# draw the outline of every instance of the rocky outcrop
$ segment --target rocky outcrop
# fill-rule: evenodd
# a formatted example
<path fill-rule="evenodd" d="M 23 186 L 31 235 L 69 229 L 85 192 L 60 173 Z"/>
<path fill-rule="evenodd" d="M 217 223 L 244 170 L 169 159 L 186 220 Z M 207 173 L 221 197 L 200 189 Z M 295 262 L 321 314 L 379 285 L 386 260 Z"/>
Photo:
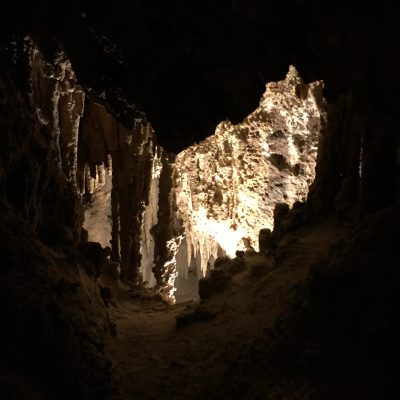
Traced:
<path fill-rule="evenodd" d="M 261 229 L 273 227 L 273 211 L 277 203 L 285 202 L 292 206 L 293 202 L 306 200 L 309 186 L 314 178 L 319 134 L 325 123 L 325 113 L 322 92 L 322 82 L 316 82 L 308 85 L 304 84 L 294 67 L 291 67 L 284 81 L 267 84 L 266 91 L 260 102 L 259 107 L 240 124 L 234 125 L 227 121 L 218 126 L 214 135 L 182 152 L 177 156 L 174 166 L 174 188 L 177 207 L 176 218 L 181 222 L 184 238 L 177 254 L 177 270 L 183 276 L 187 276 L 188 267 L 195 270 L 199 276 L 204 275 L 217 257 L 226 254 L 233 257 L 237 250 L 258 250 L 258 237 Z"/>

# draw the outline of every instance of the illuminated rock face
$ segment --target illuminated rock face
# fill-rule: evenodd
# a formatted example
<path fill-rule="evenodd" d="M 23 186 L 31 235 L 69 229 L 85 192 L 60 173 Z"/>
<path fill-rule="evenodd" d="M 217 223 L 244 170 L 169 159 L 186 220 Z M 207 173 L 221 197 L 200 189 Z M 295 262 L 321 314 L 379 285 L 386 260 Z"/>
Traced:
<path fill-rule="evenodd" d="M 159 182 L 162 169 L 162 165 L 160 157 L 160 154 L 156 153 L 155 154 L 151 161 L 151 179 L 149 187 L 148 199 L 143 214 L 143 219 L 141 231 L 141 261 L 140 270 L 143 281 L 147 282 L 149 286 L 154 286 L 156 282 L 153 272 L 155 253 L 155 242 L 152 233 L 153 227 L 157 225 L 158 221 L 159 197 L 160 190 L 159 189 Z"/>
<path fill-rule="evenodd" d="M 297 200 L 304 200 L 314 175 L 318 133 L 321 127 L 322 83 L 303 85 L 295 69 L 291 68 L 285 80 L 267 85 L 267 90 L 257 109 L 238 126 L 225 121 L 219 125 L 214 135 L 180 153 L 173 164 L 158 144 L 151 126 L 139 117 L 131 129 L 126 129 L 101 105 L 89 100 L 78 85 L 68 60 L 63 57 L 57 71 L 43 60 L 39 51 L 32 49 L 32 79 L 37 125 L 48 127 L 53 134 L 53 161 L 51 167 L 64 181 L 77 206 L 81 196 L 90 200 L 86 208 L 84 226 L 89 234 L 89 239 L 111 247 L 111 259 L 121 263 L 121 275 L 124 280 L 136 283 L 143 280 L 160 291 L 166 300 L 172 300 L 178 272 L 180 280 L 189 278 L 193 285 L 193 271 L 198 278 L 205 274 L 217 257 L 225 255 L 234 256 L 236 250 L 251 246 L 257 250 L 258 233 L 261 228 L 271 227 L 274 204 L 284 201 L 290 204 Z M 82 218 L 76 215 L 71 231 L 78 237 Z M 51 108 L 43 99 L 52 98 Z"/>
<path fill-rule="evenodd" d="M 291 68 L 285 80 L 267 85 L 267 90 L 257 109 L 238 126 L 225 121 L 219 125 L 214 135 L 180 153 L 173 164 L 157 143 L 151 126 L 138 117 L 132 129 L 126 129 L 102 106 L 85 97 L 76 80 L 68 60 L 64 58 L 59 64 L 59 70 L 55 71 L 42 58 L 41 54 L 34 49 L 32 55 L 33 74 L 32 79 L 37 107 L 36 119 L 41 126 L 49 126 L 54 134 L 54 165 L 77 200 L 83 197 L 90 200 L 85 210 L 84 226 L 89 234 L 89 239 L 111 247 L 111 259 L 121 263 L 121 274 L 124 281 L 137 282 L 143 280 L 160 291 L 165 299 L 173 299 L 175 280 L 178 272 L 180 280 L 190 278 L 193 285 L 193 271 L 200 278 L 220 255 L 234 256 L 236 250 L 252 245 L 257 251 L 258 233 L 261 228 L 272 227 L 272 215 L 275 204 L 283 201 L 291 204 L 306 197 L 309 184 L 313 181 L 318 133 L 321 127 L 322 83 L 303 85 L 295 69 Z M 47 95 L 53 100 L 51 109 L 41 101 Z M 73 229 L 78 234 L 81 221 L 79 215 Z"/>
<path fill-rule="evenodd" d="M 90 175 L 89 168 L 85 167 L 87 172 L 86 179 L 89 184 L 90 182 L 90 191 L 85 194 L 90 195 L 90 200 L 84 203 L 84 222 L 83 226 L 88 232 L 88 241 L 99 242 L 104 247 L 110 247 L 111 243 L 112 229 L 111 219 L 112 220 L 111 204 L 112 182 L 112 173 L 111 168 L 107 168 L 103 165 L 101 165 L 96 168 L 96 177 L 92 178 Z"/>
<path fill-rule="evenodd" d="M 214 135 L 182 152 L 177 156 L 174 171 L 177 210 L 176 215 L 182 226 L 184 237 L 177 254 L 177 271 L 185 278 L 190 270 L 196 271 L 198 276 L 204 275 L 217 257 L 223 255 L 234 256 L 236 251 L 252 248 L 258 251 L 258 235 L 261 228 L 273 228 L 273 209 L 277 203 L 284 202 L 291 205 L 296 201 L 306 201 L 308 189 L 314 178 L 319 133 L 324 122 L 322 87 L 322 82 L 315 82 L 308 85 L 304 84 L 295 68 L 291 66 L 284 81 L 267 84 L 265 93 L 257 109 L 238 125 L 232 125 L 229 121 L 223 122 L 218 126 Z"/>
<path fill-rule="evenodd" d="M 135 118 L 133 129 L 124 128 L 102 105 L 87 100 L 80 128 L 79 155 L 80 191 L 85 194 L 86 201 L 85 220 L 84 226 L 88 232 L 89 240 L 100 242 L 103 247 L 107 246 L 111 248 L 111 260 L 120 263 L 121 277 L 125 282 L 138 283 L 143 279 L 153 285 L 155 281 L 152 271 L 154 260 L 154 240 L 150 229 L 157 224 L 158 202 L 158 181 L 160 176 L 162 149 L 157 145 L 152 127 L 141 118 Z"/>
<path fill-rule="evenodd" d="M 109 246 L 111 250 L 111 260 L 120 264 L 121 278 L 125 283 L 137 284 L 143 281 L 160 292 L 168 302 L 172 297 L 176 275 L 175 258 L 177 238 L 173 229 L 172 206 L 174 200 L 171 196 L 172 174 L 170 163 L 166 154 L 157 143 L 152 126 L 142 118 L 136 118 L 133 129 L 126 129 L 101 105 L 88 100 L 80 127 L 79 146 L 79 186 L 86 199 L 85 220 L 84 226 L 88 232 L 89 240 L 100 242 L 103 247 Z"/>

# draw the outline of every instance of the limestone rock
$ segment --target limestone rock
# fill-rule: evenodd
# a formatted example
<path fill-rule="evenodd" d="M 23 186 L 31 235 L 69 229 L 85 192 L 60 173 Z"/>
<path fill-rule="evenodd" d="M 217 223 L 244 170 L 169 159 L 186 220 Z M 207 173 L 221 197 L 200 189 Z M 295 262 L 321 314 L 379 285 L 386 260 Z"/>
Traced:
<path fill-rule="evenodd" d="M 212 267 L 216 258 L 222 255 L 234 256 L 237 250 L 259 249 L 258 236 L 261 229 L 272 229 L 275 204 L 284 202 L 289 205 L 307 199 L 308 189 L 314 178 L 319 133 L 325 116 L 320 100 L 322 96 L 322 82 L 315 82 L 308 85 L 304 84 L 295 68 L 291 66 L 284 81 L 269 83 L 257 109 L 238 125 L 234 125 L 227 121 L 220 123 L 214 135 L 182 152 L 177 156 L 174 169 L 174 180 L 177 209 L 176 216 L 181 223 L 184 237 L 177 256 L 178 274 L 185 276 L 188 267 L 197 271 L 199 277 L 205 275 L 207 270 Z"/>

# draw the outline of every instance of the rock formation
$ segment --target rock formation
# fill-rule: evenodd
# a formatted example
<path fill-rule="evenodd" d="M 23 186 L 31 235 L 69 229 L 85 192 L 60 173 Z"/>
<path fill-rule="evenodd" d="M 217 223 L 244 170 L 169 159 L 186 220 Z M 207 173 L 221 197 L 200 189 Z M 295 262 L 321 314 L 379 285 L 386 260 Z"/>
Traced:
<path fill-rule="evenodd" d="M 175 270 L 171 265 L 175 252 L 173 242 L 175 244 L 172 215 L 172 199 L 171 195 L 172 175 L 169 158 L 158 144 L 152 126 L 142 118 L 136 118 L 133 131 L 124 127 L 101 105 L 88 100 L 80 129 L 79 153 L 80 157 L 82 192 L 86 194 L 86 220 L 84 226 L 88 231 L 90 240 L 98 240 L 102 245 L 111 247 L 111 260 L 120 264 L 122 282 L 135 285 L 143 282 L 161 292 L 165 300 L 172 298 Z M 112 174 L 112 181 L 105 172 Z"/>
<path fill-rule="evenodd" d="M 196 391 L 198 398 L 347 399 L 399 398 L 398 374 L 399 248 L 396 235 L 399 223 L 400 175 L 399 95 L 400 29 L 395 2 L 365 2 L 360 6 L 352 2 L 229 0 L 214 2 L 184 1 L 44 2 L 9 2 L 0 15 L 0 304 L 3 318 L 0 333 L 0 398 L 111 399 L 111 364 L 106 360 L 107 341 L 116 328 L 109 320 L 110 288 L 98 286 L 103 267 L 120 265 L 122 279 L 133 287 L 144 277 L 167 300 L 173 296 L 177 263 L 184 276 L 190 254 L 208 255 L 195 260 L 196 268 L 203 271 L 209 254 L 223 255 L 222 244 L 198 231 L 188 239 L 187 231 L 215 229 L 215 218 L 221 216 L 243 228 L 247 252 L 239 252 L 236 261 L 221 260 L 211 277 L 201 283 L 202 304 L 195 319 L 188 318 L 178 339 L 170 347 L 172 320 L 163 326 L 168 336 L 141 339 L 136 335 L 127 347 L 140 355 L 144 343 L 149 353 L 136 358 L 150 368 L 134 377 L 144 377 L 143 392 L 126 398 L 165 398 L 169 384 L 177 398 L 189 398 Z M 264 230 L 259 240 L 261 250 L 274 245 L 274 259 L 265 261 L 260 254 L 256 265 L 249 266 L 250 255 L 257 244 L 247 229 L 258 224 L 254 191 L 264 184 L 253 171 L 234 175 L 233 163 L 251 165 L 255 173 L 263 166 L 285 187 L 288 202 L 302 189 L 294 186 L 288 172 L 306 181 L 302 158 L 294 133 L 282 122 L 262 134 L 273 139 L 269 147 L 256 145 L 256 131 L 249 121 L 239 124 L 256 106 L 267 83 L 279 80 L 290 64 L 296 65 L 306 82 L 323 80 L 328 123 L 321 123 L 315 179 L 305 205 L 276 207 L 274 233 Z M 200 143 L 195 161 L 189 151 L 184 163 L 203 169 L 201 174 L 186 175 L 174 166 L 174 157 L 159 147 L 176 153 L 203 139 L 224 119 L 217 132 L 221 141 Z M 230 203 L 221 187 L 244 191 L 249 220 L 243 218 L 244 209 Z M 223 183 L 214 174 L 209 149 L 220 156 L 216 163 L 230 178 Z M 149 358 L 153 344 L 164 346 L 164 364 Z M 90 240 L 111 241 L 111 262 L 101 245 Z M 266 153 L 260 166 L 253 160 L 256 149 Z M 290 232 L 293 221 L 309 222 L 297 232 Z M 297 98 L 307 101 L 305 85 L 299 84 Z M 241 136 L 244 131 L 252 140 L 247 151 Z M 180 368 L 172 377 L 166 386 L 166 370 Z M 189 209 L 182 187 L 196 206 Z M 204 339 L 211 331 L 224 340 Z M 140 322 L 153 320 L 138 318 L 135 326 L 141 334 Z M 147 378 L 159 378 L 156 390 Z M 208 189 L 205 197 L 198 193 L 199 186 Z M 244 153 L 241 159 L 232 152 L 240 148 Z M 126 375 L 134 386 L 131 368 Z M 148 121 L 158 134 L 156 141 Z M 224 129 L 233 135 L 226 141 Z M 182 391 L 185 381 L 194 383 Z M 141 314 L 132 308 L 133 319 Z M 87 231 L 82 228 L 85 213 Z M 182 349 L 178 356 L 170 350 Z"/>
<path fill-rule="evenodd" d="M 78 187 L 78 128 L 84 106 L 84 92 L 78 84 L 70 63 L 63 52 L 57 52 L 50 63 L 30 39 L 9 43 L 15 65 L 26 66 L 17 79 L 11 75 L 1 77 L 1 106 L 0 209 L 0 250 L 2 257 L 0 272 L 0 292 L 4 323 L 1 333 L 1 354 L 0 359 L 2 398 L 85 398 L 95 393 L 98 398 L 109 397 L 111 390 L 110 369 L 104 356 L 105 342 L 112 329 L 96 280 L 98 265 L 84 255 L 84 243 L 80 243 L 83 215 Z"/>
<path fill-rule="evenodd" d="M 177 271 L 182 277 L 187 277 L 189 269 L 194 270 L 199 277 L 204 276 L 218 256 L 227 255 L 233 258 L 237 250 L 258 249 L 258 232 L 264 228 L 273 229 L 273 211 L 276 204 L 284 202 L 290 205 L 297 201 L 306 201 L 309 186 L 314 179 L 318 138 L 325 120 L 322 92 L 322 82 L 316 82 L 308 85 L 304 84 L 294 66 L 290 68 L 285 80 L 274 83 L 269 83 L 257 109 L 239 124 L 234 125 L 228 121 L 219 124 L 214 135 L 180 153 L 174 162 L 174 189 L 177 207 L 176 218 L 181 221 L 184 238 L 177 253 Z"/>
<path fill-rule="evenodd" d="M 285 202 L 291 205 L 296 201 L 305 201 L 309 186 L 314 178 L 318 139 L 324 120 L 322 82 L 305 85 L 294 67 L 291 67 L 284 81 L 269 84 L 258 108 L 240 124 L 234 125 L 227 121 L 218 126 L 214 135 L 180 153 L 175 159 L 168 157 L 158 145 L 152 127 L 142 119 L 137 119 L 134 131 L 126 129 L 101 105 L 87 99 L 80 131 L 79 151 L 81 192 L 88 195 L 85 224 L 90 239 L 111 247 L 111 260 L 121 262 L 121 276 L 124 281 L 132 283 L 143 282 L 160 291 L 166 300 L 173 300 L 177 274 L 186 280 L 190 270 L 203 277 L 218 256 L 228 255 L 232 258 L 237 250 L 258 249 L 258 234 L 262 228 L 272 228 L 273 210 L 277 203 Z"/>
<path fill-rule="evenodd" d="M 81 135 L 79 144 L 82 185 L 81 189 L 82 193 L 86 193 L 89 202 L 87 214 L 89 216 L 94 213 L 102 213 L 97 207 L 102 207 L 111 220 L 106 223 L 108 233 L 105 245 L 111 245 L 111 258 L 115 261 L 121 261 L 121 272 L 123 279 L 134 282 L 140 265 L 140 233 L 144 203 L 148 192 L 148 182 L 151 178 L 147 163 L 152 161 L 151 133 L 146 126 L 137 121 L 135 131 L 129 130 L 120 125 L 110 113 L 101 105 L 88 100 L 80 129 Z M 96 226 L 90 229 L 90 217 L 85 226 L 89 229 L 89 238 L 96 234 Z M 109 170 L 112 176 L 112 180 L 106 178 L 105 169 Z"/>
<path fill-rule="evenodd" d="M 60 243 L 79 241 L 82 216 L 77 189 L 77 154 L 79 122 L 83 111 L 84 93 L 78 84 L 70 63 L 63 52 L 56 53 L 52 62 L 48 62 L 30 39 L 26 37 L 23 41 L 10 43 L 8 51 L 13 54 L 14 62 L 18 65 L 25 62 L 26 69 L 19 80 L 19 87 L 9 76 L 2 80 L 2 124 L 5 124 L 2 130 L 2 144 L 0 184 L 3 190 L 3 198 L 20 216 L 28 221 L 33 230 L 39 234 L 45 242 Z M 11 124 L 14 119 L 19 124 Z M 60 208 L 63 214 L 60 219 Z"/>

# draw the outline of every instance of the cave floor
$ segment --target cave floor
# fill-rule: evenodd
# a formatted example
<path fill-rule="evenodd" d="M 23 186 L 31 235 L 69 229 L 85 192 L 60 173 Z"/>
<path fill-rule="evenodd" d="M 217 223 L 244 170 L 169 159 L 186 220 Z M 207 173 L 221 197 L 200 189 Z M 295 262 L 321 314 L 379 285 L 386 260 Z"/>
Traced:
<path fill-rule="evenodd" d="M 309 276 L 310 267 L 326 252 L 330 245 L 345 237 L 347 229 L 338 223 L 329 222 L 316 228 L 304 228 L 286 236 L 278 248 L 276 261 L 273 267 L 268 266 L 268 259 L 259 255 L 247 256 L 245 260 L 246 268 L 233 276 L 224 289 L 202 302 L 207 309 L 212 311 L 214 317 L 206 321 L 195 321 L 180 328 L 176 327 L 176 317 L 194 303 L 190 302 L 169 306 L 154 300 L 133 299 L 119 302 L 117 306 L 111 308 L 111 316 L 116 324 L 118 333 L 111 344 L 110 355 L 117 374 L 117 380 L 122 399 L 157 399 L 161 397 L 168 399 L 199 399 L 208 398 L 207 390 L 213 387 L 220 386 L 223 378 L 239 357 L 246 357 L 246 350 L 259 338 L 263 338 L 276 327 L 277 321 L 291 309 L 296 301 L 298 292 Z"/>
<path fill-rule="evenodd" d="M 175 318 L 184 308 L 186 304 L 180 304 L 176 306 L 165 306 L 156 302 L 142 301 L 138 300 L 121 303 L 118 310 L 114 310 L 114 318 L 117 324 L 118 335 L 112 346 L 112 357 L 119 375 L 118 379 L 123 399 L 155 399 L 161 397 L 173 399 L 183 398 L 182 391 L 190 394 L 199 378 L 200 361 L 198 356 L 200 349 L 204 349 L 207 344 L 194 338 L 186 337 L 176 330 Z M 183 386 L 184 381 L 191 388 Z"/>

